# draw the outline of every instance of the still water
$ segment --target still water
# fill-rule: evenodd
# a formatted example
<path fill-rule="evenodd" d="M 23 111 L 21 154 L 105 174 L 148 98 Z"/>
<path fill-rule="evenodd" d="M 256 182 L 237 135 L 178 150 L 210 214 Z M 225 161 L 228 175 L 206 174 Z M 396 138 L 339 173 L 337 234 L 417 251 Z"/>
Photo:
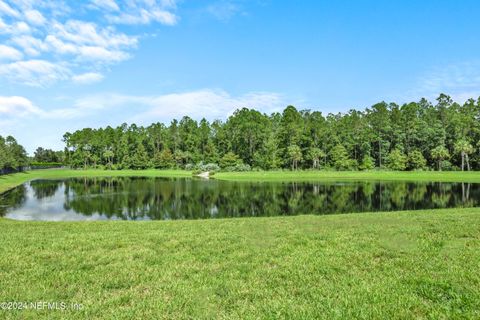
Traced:
<path fill-rule="evenodd" d="M 194 179 L 142 178 L 122 178 L 76 178 L 61 180 L 37 180 L 26 183 L 0 196 L 0 215 L 11 219 L 57 221 L 90 220 L 162 220 L 268 216 L 308 214 L 334 214 L 338 213 L 464 207 L 480 206 L 480 184 L 456 183 L 364 182 L 238 182 Z"/>

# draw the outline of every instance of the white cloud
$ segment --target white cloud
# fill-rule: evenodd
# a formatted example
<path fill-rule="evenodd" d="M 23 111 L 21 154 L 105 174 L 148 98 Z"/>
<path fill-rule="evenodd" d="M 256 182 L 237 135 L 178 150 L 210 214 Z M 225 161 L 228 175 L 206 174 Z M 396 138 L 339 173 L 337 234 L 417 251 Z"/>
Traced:
<path fill-rule="evenodd" d="M 10 32 L 13 34 L 26 34 L 31 32 L 31 30 L 30 26 L 26 23 L 22 21 L 18 22 L 16 22 L 12 27 Z"/>
<path fill-rule="evenodd" d="M 58 108 L 46 110 L 39 107 L 26 98 L 20 97 L 0 97 L 0 116 L 8 115 L 12 118 L 30 116 L 38 116 L 44 119 L 61 119 L 65 121 L 77 121 L 83 118 L 97 118 L 105 114 L 123 114 L 125 118 L 120 118 L 118 124 L 125 121 L 134 122 L 145 126 L 157 121 L 169 121 L 175 118 L 179 119 L 186 115 L 198 120 L 205 117 L 210 120 L 219 119 L 225 119 L 237 109 L 245 107 L 259 110 L 266 113 L 281 111 L 285 105 L 282 96 L 276 93 L 268 92 L 253 92 L 237 96 L 233 96 L 223 90 L 204 89 L 193 91 L 149 96 L 114 94 L 102 94 L 84 97 L 69 103 L 71 107 Z M 74 76 L 74 81 L 86 83 L 90 81 L 101 80 L 101 74 L 88 73 L 81 75 Z M 124 112 L 120 113 L 121 108 Z"/>
<path fill-rule="evenodd" d="M 235 15 L 242 11 L 241 7 L 236 3 L 226 0 L 222 0 L 224 1 L 219 1 L 208 6 L 207 8 L 207 12 L 212 15 L 217 19 L 223 21 L 227 21 L 229 20 Z"/>
<path fill-rule="evenodd" d="M 37 115 L 42 113 L 42 110 L 36 106 L 29 100 L 26 98 L 18 96 L 0 96 L 0 114 L 2 117 L 6 116 L 11 117 L 16 116 L 16 117 L 20 116 L 21 117 L 29 115 Z"/>
<path fill-rule="evenodd" d="M 13 82 L 22 83 L 29 86 L 43 87 L 60 80 L 65 80 L 69 78 L 70 71 L 66 68 L 60 65 L 43 60 L 28 60 L 26 61 L 21 61 L 0 65 L 0 76 L 6 77 L 8 79 Z"/>
<path fill-rule="evenodd" d="M 35 10 L 27 10 L 25 13 L 25 18 L 31 23 L 35 25 L 43 25 L 46 23 L 46 19 L 45 18 L 39 11 Z"/>
<path fill-rule="evenodd" d="M 91 0 L 92 7 L 95 8 L 100 9 L 104 9 L 110 11 L 119 11 L 120 9 L 116 2 L 113 0 Z"/>
<path fill-rule="evenodd" d="M 244 107 L 254 108 L 270 112 L 274 109 L 280 107 L 280 95 L 272 93 L 251 93 L 237 97 L 233 97 L 223 90 L 200 90 L 183 93 L 175 93 L 151 98 L 148 102 L 151 107 L 147 112 L 139 116 L 148 118 L 155 117 L 161 118 L 178 117 L 186 115 L 198 118 L 205 117 L 211 118 L 224 117 L 233 113 L 236 109 Z"/>
<path fill-rule="evenodd" d="M 19 60 L 23 58 L 23 54 L 19 51 L 16 49 L 12 47 L 0 44 L 0 61 L 11 60 Z"/>
<path fill-rule="evenodd" d="M 480 95 L 480 61 L 472 61 L 444 66 L 432 70 L 417 81 L 415 88 L 409 92 L 409 96 L 414 98 L 423 97 L 433 101 L 441 93 L 449 94 L 456 102 L 463 102 L 470 98 L 477 99 Z"/>
<path fill-rule="evenodd" d="M 123 13 L 117 16 L 108 16 L 109 21 L 113 23 L 120 24 L 129 24 L 133 25 L 138 24 L 148 24 L 153 21 L 158 22 L 165 25 L 176 25 L 178 20 L 177 16 L 167 11 L 159 9 L 156 9 L 152 11 L 144 9 L 140 9 L 138 12 L 132 13 Z"/>
<path fill-rule="evenodd" d="M 33 56 L 37 56 L 44 52 L 48 51 L 48 47 L 43 41 L 33 37 L 29 35 L 22 35 L 24 36 L 19 36 L 12 39 L 12 42 L 21 48 L 29 55 Z"/>
<path fill-rule="evenodd" d="M 19 17 L 20 15 L 18 11 L 14 9 L 8 4 L 5 2 L 1 0 L 0 1 L 0 15 L 5 15 L 15 17 Z"/>
<path fill-rule="evenodd" d="M 187 115 L 193 118 L 199 119 L 203 117 L 210 119 L 224 118 L 233 113 L 236 109 L 245 107 L 258 109 L 268 113 L 272 112 L 279 111 L 284 107 L 282 96 L 276 93 L 264 92 L 254 92 L 235 97 L 223 90 L 204 89 L 195 91 L 152 96 L 138 96 L 114 94 L 107 94 L 92 96 L 80 99 L 75 104 L 76 108 L 86 113 L 90 113 L 94 110 L 128 108 L 136 107 L 136 114 L 132 120 L 146 124 L 156 121 L 169 120 L 175 118 L 179 118 Z"/>
<path fill-rule="evenodd" d="M 73 82 L 80 84 L 90 84 L 98 82 L 102 80 L 103 80 L 104 76 L 102 74 L 93 72 L 88 72 L 90 73 L 79 74 L 81 75 L 76 75 L 72 77 Z"/>
<path fill-rule="evenodd" d="M 52 50 L 60 54 L 76 54 L 78 51 L 78 47 L 75 45 L 70 43 L 66 43 L 55 36 L 53 35 L 48 35 L 45 40 L 44 44 Z"/>
<path fill-rule="evenodd" d="M 128 59 L 131 55 L 125 50 L 137 46 L 138 38 L 115 32 L 110 28 L 100 28 L 95 24 L 75 20 L 71 20 L 64 24 L 55 23 L 53 27 L 54 32 L 46 37 L 45 42 L 50 48 L 53 51 L 60 54 L 71 54 L 83 61 L 87 61 L 107 63 L 119 62 Z"/>
<path fill-rule="evenodd" d="M 119 62 L 127 59 L 131 56 L 129 54 L 123 51 L 119 50 L 109 50 L 105 48 L 101 47 L 89 46 L 83 46 L 79 48 L 79 55 L 82 59 L 86 60 L 110 62 Z"/>
<path fill-rule="evenodd" d="M 149 24 L 155 22 L 166 25 L 175 25 L 178 21 L 178 16 L 173 12 L 176 8 L 176 0 L 163 0 L 159 1 L 153 0 L 131 0 L 129 1 L 124 1 L 122 6 L 119 7 L 119 14 L 107 14 L 107 18 L 111 23 L 120 24 Z"/>
<path fill-rule="evenodd" d="M 99 28 L 95 23 L 79 21 L 80 20 L 68 20 L 65 24 L 57 23 L 54 24 L 54 34 L 59 38 L 78 45 L 88 45 L 106 47 L 114 47 L 114 48 L 135 46 L 137 43 L 137 37 L 133 37 L 114 31 L 114 29 L 109 27 L 105 28 Z"/>
<path fill-rule="evenodd" d="M 27 34 L 31 32 L 32 31 L 29 25 L 26 23 L 22 21 L 18 22 L 14 22 L 13 24 L 9 24 L 2 20 L 0 14 L 0 34 L 4 34 L 9 35 L 14 37 L 23 34 Z"/>
<path fill-rule="evenodd" d="M 46 86 L 62 80 L 73 79 L 70 74 L 83 74 L 107 71 L 109 66 L 131 58 L 133 50 L 137 48 L 139 36 L 126 34 L 115 28 L 115 24 L 147 24 L 156 22 L 167 25 L 177 24 L 178 18 L 174 13 L 176 6 L 176 0 L 91 0 L 87 3 L 75 3 L 76 9 L 70 8 L 68 2 L 60 0 L 56 1 L 46 0 L 42 1 L 28 0 L 5 1 L 0 0 L 0 46 L 0 60 L 0 76 L 8 80 L 32 86 Z M 6 64 L 6 61 L 14 61 L 24 59 L 23 54 L 34 60 L 19 61 L 15 63 Z M 96 9 L 98 14 L 89 15 L 84 9 Z M 51 71 L 50 76 L 45 70 Z"/>

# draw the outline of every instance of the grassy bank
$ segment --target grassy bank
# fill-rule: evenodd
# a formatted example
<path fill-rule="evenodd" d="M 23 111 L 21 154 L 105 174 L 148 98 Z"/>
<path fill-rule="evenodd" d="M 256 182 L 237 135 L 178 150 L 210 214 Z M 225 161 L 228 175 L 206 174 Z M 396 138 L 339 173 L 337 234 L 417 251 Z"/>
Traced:
<path fill-rule="evenodd" d="M 307 181 L 322 180 L 326 181 L 339 180 L 367 180 L 390 181 L 427 181 L 450 182 L 480 182 L 480 172 L 448 172 L 426 171 L 403 172 L 389 171 L 297 171 L 261 171 L 257 172 L 220 172 L 215 175 L 215 179 L 236 180 L 248 180 L 271 181 Z"/>
<path fill-rule="evenodd" d="M 245 181 L 328 181 L 350 180 L 403 181 L 427 181 L 450 182 L 476 182 L 480 183 L 480 172 L 395 172 L 387 171 L 353 172 L 317 171 L 300 171 L 296 172 L 288 171 L 261 171 L 257 172 L 222 172 L 215 174 L 214 179 Z M 176 170 L 87 170 L 50 169 L 48 170 L 38 170 L 22 173 L 0 176 L 0 193 L 16 186 L 30 180 L 42 178 L 45 179 L 59 179 L 73 177 L 132 176 L 163 177 L 192 177 L 192 171 Z"/>
<path fill-rule="evenodd" d="M 325 216 L 308 216 L 197 221 L 54 223 L 0 220 L 0 301 L 40 301 L 78 303 L 84 305 L 81 311 L 0 311 L 0 318 L 79 318 L 123 319 L 172 318 L 346 318 L 384 319 L 391 318 L 478 318 L 480 314 L 480 208 L 446 210 Z"/>

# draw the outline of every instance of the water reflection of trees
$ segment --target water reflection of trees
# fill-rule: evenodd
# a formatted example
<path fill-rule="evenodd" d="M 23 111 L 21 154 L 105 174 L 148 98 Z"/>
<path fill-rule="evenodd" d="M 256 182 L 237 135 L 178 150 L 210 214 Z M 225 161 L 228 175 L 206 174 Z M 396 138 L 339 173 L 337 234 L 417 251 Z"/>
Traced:
<path fill-rule="evenodd" d="M 213 180 L 208 181 L 187 179 L 139 178 L 120 178 L 93 178 L 71 179 L 64 181 L 36 181 L 31 183 L 34 197 L 39 200 L 50 197 L 59 192 L 64 192 L 64 208 L 88 216 L 99 214 L 109 218 L 132 219 L 189 219 L 307 214 L 324 214 L 354 212 L 424 209 L 479 205 L 480 185 L 453 183 L 384 183 L 373 182 L 343 183 L 325 183 L 319 182 L 293 183 L 232 182 Z M 19 205 L 25 201 L 25 186 L 5 195 L 0 203 L 8 206 Z"/>
<path fill-rule="evenodd" d="M 53 197 L 58 190 L 61 184 L 59 181 L 51 180 L 35 180 L 30 182 L 30 186 L 32 189 L 34 193 L 35 198 L 40 200 L 46 198 Z"/>
<path fill-rule="evenodd" d="M 27 196 L 26 187 L 23 185 L 20 186 L 2 194 L 0 194 L 0 217 L 3 217 L 7 212 L 7 210 L 12 210 L 20 207 L 26 202 Z"/>
<path fill-rule="evenodd" d="M 106 179 L 78 179 L 70 180 L 65 183 L 65 209 L 71 209 L 86 215 L 100 214 L 110 217 L 117 217 L 123 219 L 187 219 L 257 216 L 308 214 L 324 214 L 354 212 L 425 209 L 476 205 L 480 190 L 478 186 L 474 188 L 465 184 L 421 183 L 375 183 L 371 182 L 355 183 L 278 183 L 207 181 L 182 179 L 116 178 Z"/>

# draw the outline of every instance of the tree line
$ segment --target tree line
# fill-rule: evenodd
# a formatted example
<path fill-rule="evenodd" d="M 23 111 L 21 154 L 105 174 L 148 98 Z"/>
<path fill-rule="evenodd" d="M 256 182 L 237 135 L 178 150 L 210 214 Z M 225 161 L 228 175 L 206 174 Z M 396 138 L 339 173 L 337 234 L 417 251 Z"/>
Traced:
<path fill-rule="evenodd" d="M 346 113 L 329 114 L 325 116 L 320 111 L 298 110 L 290 105 L 281 113 L 265 114 L 255 110 L 246 108 L 236 110 L 226 121 L 217 120 L 210 122 L 204 119 L 198 121 L 186 116 L 169 124 L 155 123 L 147 127 L 123 124 L 115 128 L 109 127 L 97 129 L 87 128 L 64 135 L 66 161 L 73 167 L 93 168 L 102 167 L 114 169 L 177 168 L 222 168 L 228 170 L 316 169 L 357 170 L 385 169 L 396 170 L 467 170 L 480 169 L 480 100 L 471 99 L 462 104 L 454 102 L 449 96 L 441 94 L 434 105 L 425 99 L 401 105 L 382 102 L 362 111 L 352 110 Z"/>
<path fill-rule="evenodd" d="M 29 161 L 24 147 L 19 144 L 14 137 L 10 136 L 4 137 L 0 136 L 0 174 L 8 173 L 20 170 L 28 165 Z"/>
<path fill-rule="evenodd" d="M 5 174 L 20 171 L 31 168 L 46 168 L 63 166 L 65 159 L 64 151 L 54 151 L 51 149 L 45 149 L 41 147 L 37 148 L 33 157 L 29 157 L 24 147 L 18 143 L 16 139 L 12 136 L 8 136 L 5 138 L 0 135 L 0 174 Z"/>

